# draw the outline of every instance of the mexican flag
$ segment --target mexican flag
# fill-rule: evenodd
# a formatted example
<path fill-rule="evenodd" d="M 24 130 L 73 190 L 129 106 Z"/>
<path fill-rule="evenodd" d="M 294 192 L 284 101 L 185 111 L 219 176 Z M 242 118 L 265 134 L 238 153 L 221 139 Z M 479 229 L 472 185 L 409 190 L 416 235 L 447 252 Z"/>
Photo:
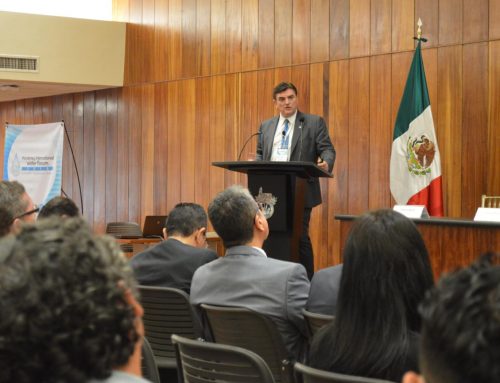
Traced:
<path fill-rule="evenodd" d="M 421 53 L 421 44 L 419 40 L 413 59 L 397 116 L 394 131 L 390 167 L 390 186 L 391 192 L 397 204 L 404 205 L 425 205 L 431 216 L 443 216 L 442 183 L 440 158 L 433 121 L 425 74 Z"/>

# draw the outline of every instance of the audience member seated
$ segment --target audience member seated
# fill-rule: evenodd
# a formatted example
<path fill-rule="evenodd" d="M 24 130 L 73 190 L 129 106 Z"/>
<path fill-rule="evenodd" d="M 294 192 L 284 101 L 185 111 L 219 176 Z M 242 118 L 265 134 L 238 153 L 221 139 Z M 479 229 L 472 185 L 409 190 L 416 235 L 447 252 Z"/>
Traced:
<path fill-rule="evenodd" d="M 16 181 L 0 181 L 0 208 L 3 208 L 7 210 L 7 214 L 12 217 L 11 222 L 9 225 L 9 231 L 16 234 L 20 229 L 22 222 L 34 222 L 36 219 L 36 214 L 39 210 L 37 206 L 33 202 L 31 198 L 27 193 L 23 185 Z"/>
<path fill-rule="evenodd" d="M 262 247 L 269 234 L 268 222 L 248 190 L 238 186 L 232 186 L 217 195 L 209 205 L 208 212 L 211 223 L 227 249 L 225 256 L 201 267 L 195 272 L 191 287 L 191 303 L 195 306 L 205 303 L 211 305 L 244 307 L 268 316 L 275 322 L 291 355 L 297 358 L 302 356 L 306 331 L 305 322 L 301 312 L 305 305 L 309 289 L 309 282 L 305 268 L 299 264 L 268 258 Z"/>
<path fill-rule="evenodd" d="M 41 383 L 55 382 L 90 383 L 147 382 L 141 378 L 141 340 L 143 335 L 142 308 L 136 299 L 136 284 L 126 260 L 119 252 L 113 239 L 94 235 L 80 217 L 62 220 L 53 218 L 39 221 L 35 224 L 24 226 L 18 236 L 6 236 L 0 242 L 0 381 L 22 383 L 36 382 Z"/>
<path fill-rule="evenodd" d="M 500 265 L 492 266 L 491 261 L 494 255 L 488 254 L 469 267 L 443 277 L 437 287 L 428 292 L 420 310 L 423 322 L 420 349 L 420 366 L 422 377 L 411 371 L 404 376 L 403 383 L 500 383 Z"/>
<path fill-rule="evenodd" d="M 311 312 L 314 313 L 330 315 L 335 315 L 336 313 L 337 302 L 343 265 L 339 265 L 333 266 L 319 270 L 314 275 L 311 284 L 308 300 L 306 305 L 306 309 Z"/>
<path fill-rule="evenodd" d="M 38 219 L 42 218 L 46 218 L 51 216 L 68 217 L 78 217 L 80 214 L 80 212 L 74 201 L 69 198 L 64 197 L 60 196 L 56 196 L 47 202 L 41 209 L 38 215 Z"/>
<path fill-rule="evenodd" d="M 193 275 L 197 268 L 216 259 L 218 255 L 212 250 L 207 248 L 206 234 L 207 226 L 207 216 L 204 210 L 200 205 L 192 203 L 179 203 L 169 214 L 163 231 L 166 240 L 132 258 L 131 263 L 135 276 L 141 285 L 145 285 L 178 288 L 183 290 L 189 294 Z"/>
<path fill-rule="evenodd" d="M 421 321 L 418 311 L 418 305 L 424 297 L 425 291 L 433 285 L 433 277 L 428 255 L 424 242 L 414 223 L 402 215 L 391 210 L 380 210 L 363 215 L 356 220 L 346 242 L 343 257 L 343 267 L 335 321 L 321 329 L 315 336 L 311 345 L 309 364 L 316 368 L 346 374 L 382 379 L 399 382 L 406 371 L 417 368 L 418 343 Z"/>

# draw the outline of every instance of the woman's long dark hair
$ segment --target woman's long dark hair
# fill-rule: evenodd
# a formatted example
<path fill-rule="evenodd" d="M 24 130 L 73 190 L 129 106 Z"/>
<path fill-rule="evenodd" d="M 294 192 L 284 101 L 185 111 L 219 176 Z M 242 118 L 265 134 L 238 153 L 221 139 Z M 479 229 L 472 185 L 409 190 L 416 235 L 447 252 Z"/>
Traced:
<path fill-rule="evenodd" d="M 428 255 L 424 242 L 414 223 L 402 215 L 391 210 L 379 210 L 361 216 L 354 224 L 346 243 L 343 256 L 343 267 L 338 300 L 336 318 L 333 324 L 323 329 L 317 343 L 313 342 L 311 353 L 316 354 L 315 350 L 320 349 L 323 357 L 309 361 L 312 366 L 341 373 L 389 379 L 402 369 L 410 350 L 409 336 L 413 332 L 419 332 L 421 322 L 417 309 L 419 302 L 423 299 L 425 291 L 433 285 L 433 277 Z"/>

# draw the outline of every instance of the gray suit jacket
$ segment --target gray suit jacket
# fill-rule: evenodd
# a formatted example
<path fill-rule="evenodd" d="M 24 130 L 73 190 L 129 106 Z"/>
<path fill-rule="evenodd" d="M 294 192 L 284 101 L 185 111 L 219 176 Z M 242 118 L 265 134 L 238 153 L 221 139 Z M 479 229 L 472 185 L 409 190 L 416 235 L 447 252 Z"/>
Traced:
<path fill-rule="evenodd" d="M 316 163 L 319 156 L 329 164 L 328 169 L 331 173 L 335 161 L 336 153 L 330 139 L 327 126 L 323 118 L 317 115 L 305 114 L 298 110 L 295 122 L 293 135 L 290 149 L 291 149 L 290 161 L 303 161 Z M 256 160 L 270 160 L 271 158 L 274 138 L 279 120 L 279 115 L 263 122 L 259 128 L 260 136 L 257 147 L 256 154 Z M 307 184 L 306 199 L 305 206 L 311 208 L 321 203 L 321 194 L 319 182 L 318 178 L 311 178 Z M 300 130 L 301 119 L 305 119 Z"/>
<path fill-rule="evenodd" d="M 223 306 L 232 306 L 243 307 L 256 311 L 269 317 L 275 322 L 291 355 L 299 359 L 304 354 L 306 331 L 302 311 L 305 306 L 309 290 L 309 281 L 304 267 L 299 264 L 268 258 L 252 247 L 246 246 L 236 246 L 228 249 L 224 257 L 200 267 L 195 273 L 192 281 L 190 299 L 193 306 L 197 307 L 202 303 Z"/>
<path fill-rule="evenodd" d="M 311 312 L 315 313 L 331 315 L 335 315 L 336 313 L 337 300 L 339 291 L 343 265 L 338 265 L 319 270 L 315 273 L 311 282 L 311 286 L 308 300 L 307 301 L 306 309 Z"/>

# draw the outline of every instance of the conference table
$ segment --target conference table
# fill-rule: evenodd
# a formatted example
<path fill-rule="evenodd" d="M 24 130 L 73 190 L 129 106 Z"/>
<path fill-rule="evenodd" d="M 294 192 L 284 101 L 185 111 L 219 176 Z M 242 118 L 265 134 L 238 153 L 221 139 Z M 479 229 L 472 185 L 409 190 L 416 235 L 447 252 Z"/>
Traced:
<path fill-rule="evenodd" d="M 448 272 L 460 267 L 467 266 L 472 262 L 481 254 L 488 251 L 500 252 L 500 223 L 496 222 L 476 222 L 470 219 L 450 218 L 429 218 L 425 219 L 411 219 L 417 226 L 424 240 L 428 250 L 434 274 L 437 279 L 443 272 Z M 345 243 L 351 227 L 354 221 L 357 216 L 353 215 L 338 214 L 334 218 L 340 221 L 341 239 L 341 255 L 343 252 Z"/>
<path fill-rule="evenodd" d="M 131 238 L 127 239 L 123 238 L 118 238 L 116 239 L 118 243 L 121 247 L 124 254 L 129 258 L 147 249 L 148 247 L 153 246 L 162 241 L 163 239 L 159 237 L 155 238 Z M 217 254 L 220 257 L 224 255 L 225 251 L 222 241 L 218 235 L 214 232 L 207 232 L 207 235 L 206 235 L 208 247 L 214 250 Z"/>

